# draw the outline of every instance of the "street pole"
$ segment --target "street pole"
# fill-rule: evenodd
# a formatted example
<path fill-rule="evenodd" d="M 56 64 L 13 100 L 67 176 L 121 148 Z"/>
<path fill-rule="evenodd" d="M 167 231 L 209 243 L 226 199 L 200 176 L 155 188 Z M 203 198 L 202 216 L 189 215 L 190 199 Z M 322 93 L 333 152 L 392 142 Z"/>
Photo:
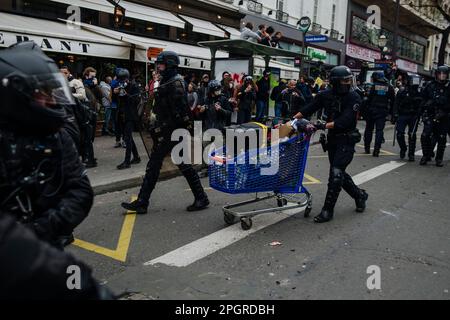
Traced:
<path fill-rule="evenodd" d="M 305 52 L 306 32 L 303 32 L 302 50 L 302 54 L 300 66 L 300 76 L 304 75 L 303 74 L 303 69 L 305 56 Z"/>

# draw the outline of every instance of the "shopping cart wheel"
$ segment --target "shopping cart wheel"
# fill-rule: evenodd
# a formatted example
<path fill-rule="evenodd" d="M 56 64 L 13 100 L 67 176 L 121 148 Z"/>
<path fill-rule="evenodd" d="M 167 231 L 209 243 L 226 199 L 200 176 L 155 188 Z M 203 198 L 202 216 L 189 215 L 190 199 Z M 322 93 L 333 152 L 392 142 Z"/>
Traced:
<path fill-rule="evenodd" d="M 288 202 L 287 199 L 283 198 L 279 199 L 277 199 L 277 203 L 278 207 L 282 208 L 282 207 L 286 206 Z"/>
<path fill-rule="evenodd" d="M 308 207 L 305 209 L 304 216 L 305 218 L 309 218 L 310 216 L 311 210 L 312 212 L 312 207 Z"/>
<path fill-rule="evenodd" d="M 241 225 L 242 229 L 246 231 L 251 229 L 252 227 L 252 219 L 250 218 L 242 218 L 241 221 Z"/>
<path fill-rule="evenodd" d="M 236 219 L 235 216 L 229 213 L 224 213 L 224 220 L 227 225 L 232 225 L 236 223 Z"/>

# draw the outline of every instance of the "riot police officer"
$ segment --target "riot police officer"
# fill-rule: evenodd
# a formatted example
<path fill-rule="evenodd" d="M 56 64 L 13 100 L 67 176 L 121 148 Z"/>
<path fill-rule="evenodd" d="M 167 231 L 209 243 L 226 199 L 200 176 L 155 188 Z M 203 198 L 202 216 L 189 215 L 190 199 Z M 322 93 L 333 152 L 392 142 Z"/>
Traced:
<path fill-rule="evenodd" d="M 302 109 L 302 111 L 295 118 L 309 117 L 322 108 L 324 109 L 323 118 L 325 122 L 317 122 L 316 127 L 320 130 L 328 130 L 327 142 L 325 147 L 328 151 L 330 166 L 328 189 L 324 206 L 320 214 L 313 220 L 317 223 L 322 223 L 330 221 L 333 217 L 334 213 L 334 208 L 342 188 L 355 200 L 357 212 L 364 212 L 368 198 L 368 194 L 363 190 L 357 187 L 348 173 L 346 173 L 346 169 L 352 161 L 355 151 L 355 146 L 361 139 L 361 135 L 356 127 L 357 123 L 357 114 L 360 110 L 361 99 L 357 92 L 353 89 L 353 75 L 350 69 L 345 66 L 339 66 L 332 69 L 330 75 L 330 81 L 333 88 L 319 93 L 311 104 Z"/>
<path fill-rule="evenodd" d="M 156 64 L 162 79 L 155 95 L 155 103 L 154 112 L 156 116 L 156 126 L 153 130 L 152 137 L 154 144 L 150 159 L 148 163 L 144 180 L 137 200 L 130 203 L 122 203 L 123 208 L 142 214 L 146 214 L 148 209 L 150 196 L 156 185 L 164 158 L 169 153 L 178 142 L 171 141 L 171 136 L 173 131 L 179 128 L 187 128 L 191 126 L 190 111 L 187 101 L 187 97 L 184 80 L 178 73 L 178 67 L 180 63 L 179 57 L 175 52 L 169 51 L 164 51 L 157 57 Z M 199 177 L 191 164 L 181 163 L 178 167 L 188 182 L 194 195 L 195 199 L 194 203 L 186 209 L 189 211 L 196 211 L 204 209 L 209 205 L 209 200 L 203 188 Z"/>
<path fill-rule="evenodd" d="M 111 300 L 115 298 L 106 287 L 102 286 L 93 278 L 91 269 L 86 265 L 68 253 L 60 251 L 46 243 L 39 240 L 33 232 L 24 226 L 17 223 L 14 218 L 0 211 L 0 262 L 0 300 Z M 79 269 L 79 287 L 71 291 L 67 285 L 69 278 L 73 277 Z"/>
<path fill-rule="evenodd" d="M 435 73 L 435 79 L 428 84 L 423 91 L 423 110 L 422 118 L 423 116 L 424 129 L 421 137 L 421 141 L 423 152 L 423 156 L 419 165 L 426 165 L 433 157 L 433 151 L 436 144 L 437 144 L 436 161 L 436 166 L 441 167 L 443 166 L 443 159 L 446 147 L 446 137 L 448 132 L 450 108 L 449 103 L 449 83 L 448 79 L 449 73 L 449 67 L 445 66 L 439 66 Z"/>
<path fill-rule="evenodd" d="M 23 42 L 0 52 L 0 94 L 2 101 L 0 112 L 0 210 L 12 213 L 19 220 L 34 230 L 38 237 L 60 248 L 65 244 L 73 240 L 72 232 L 87 216 L 93 201 L 93 192 L 84 167 L 81 163 L 72 139 L 66 131 L 61 129 L 64 125 L 66 118 L 65 105 L 75 104 L 66 80 L 60 72 L 53 60 L 46 56 L 34 42 Z"/>
<path fill-rule="evenodd" d="M 366 121 L 366 127 L 364 136 L 365 150 L 366 154 L 370 154 L 372 138 L 374 129 L 376 129 L 376 135 L 373 156 L 378 158 L 384 138 L 384 131 L 386 120 L 390 110 L 392 110 L 395 102 L 395 92 L 393 88 L 385 77 L 383 72 L 374 72 L 372 76 L 372 85 L 368 92 L 368 98 L 365 107 L 364 113 Z"/>
<path fill-rule="evenodd" d="M 397 139 L 400 147 L 400 156 L 402 160 L 406 157 L 406 153 L 408 150 L 408 161 L 413 162 L 415 161 L 415 155 L 417 135 L 416 137 L 422 100 L 421 95 L 419 91 L 420 79 L 419 77 L 409 76 L 406 86 L 401 88 L 396 97 L 396 101 L 394 107 L 394 118 L 396 122 Z M 408 126 L 408 147 L 405 140 L 405 131 Z"/>

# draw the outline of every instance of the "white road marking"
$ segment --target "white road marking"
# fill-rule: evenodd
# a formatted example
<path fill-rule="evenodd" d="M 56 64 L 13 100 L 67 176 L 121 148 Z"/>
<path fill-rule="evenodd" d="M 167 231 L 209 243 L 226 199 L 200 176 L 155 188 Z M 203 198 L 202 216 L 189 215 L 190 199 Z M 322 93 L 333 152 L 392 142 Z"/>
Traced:
<path fill-rule="evenodd" d="M 146 266 L 161 264 L 178 267 L 185 267 L 243 239 L 254 233 L 267 227 L 282 221 L 294 215 L 304 211 L 304 208 L 300 209 L 295 209 L 281 213 L 271 213 L 257 216 L 253 218 L 253 228 L 248 231 L 242 231 L 240 223 L 234 225 L 223 229 L 161 256 L 143 264 Z M 408 164 L 405 162 L 392 161 L 359 174 L 354 177 L 354 181 L 358 185 L 365 183 L 378 177 Z"/>

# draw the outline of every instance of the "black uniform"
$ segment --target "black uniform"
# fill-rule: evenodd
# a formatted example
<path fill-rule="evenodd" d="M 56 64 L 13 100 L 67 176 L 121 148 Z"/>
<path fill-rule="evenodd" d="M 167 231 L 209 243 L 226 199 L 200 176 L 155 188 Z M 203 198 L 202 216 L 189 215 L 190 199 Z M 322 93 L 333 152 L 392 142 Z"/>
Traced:
<path fill-rule="evenodd" d="M 92 277 L 92 273 L 89 267 L 69 254 L 60 251 L 39 240 L 31 231 L 16 222 L 13 217 L 0 212 L 0 300 L 108 300 L 114 298 L 105 287 L 100 286 L 96 280 Z M 80 289 L 69 290 L 67 284 L 70 277 L 75 274 L 69 267 L 78 266 L 80 273 Z"/>
<path fill-rule="evenodd" d="M 49 136 L 37 137 L 18 134 L 8 130 L 0 128 L 0 194 L 0 209 L 15 214 L 17 218 L 31 227 L 40 238 L 56 246 L 60 246 L 59 239 L 70 235 L 76 227 L 87 217 L 93 202 L 93 192 L 84 167 L 80 161 L 71 137 L 64 131 Z"/>
<path fill-rule="evenodd" d="M 219 96 L 208 97 L 205 103 L 206 108 L 205 112 L 201 114 L 201 118 L 204 123 L 203 130 L 214 129 L 222 130 L 229 124 L 232 113 L 232 109 L 227 97 L 223 94 Z M 216 103 L 222 107 L 218 111 L 214 108 Z"/>
<path fill-rule="evenodd" d="M 7 211 L 34 230 L 38 237 L 58 247 L 62 246 L 62 238 L 71 236 L 73 229 L 86 218 L 93 202 L 93 192 L 84 167 L 81 163 L 73 141 L 69 134 L 63 128 L 67 115 L 64 107 L 75 104 L 66 80 L 62 76 L 53 60 L 46 56 L 34 42 L 23 42 L 0 52 L 0 95 L 3 99 L 0 111 L 0 211 Z"/>
<path fill-rule="evenodd" d="M 301 91 L 295 88 L 293 89 L 285 89 L 282 93 L 282 103 L 283 103 L 281 112 L 282 118 L 286 119 L 287 118 L 291 119 L 300 112 L 301 108 L 305 106 L 306 101 Z"/>
<path fill-rule="evenodd" d="M 328 190 L 323 211 L 326 211 L 326 217 L 320 217 L 315 222 L 326 222 L 332 218 L 334 208 L 342 187 L 354 200 L 367 199 L 367 194 L 356 186 L 351 177 L 345 170 L 352 162 L 355 151 L 355 144 L 362 138 L 356 127 L 357 123 L 357 114 L 359 110 L 361 102 L 360 96 L 353 90 L 344 95 L 337 95 L 331 90 L 327 90 L 318 94 L 312 103 L 300 112 L 306 117 L 311 116 L 316 112 L 323 108 L 324 112 L 323 116 L 327 123 L 334 122 L 334 129 L 328 130 L 328 141 L 327 145 L 330 167 Z"/>
<path fill-rule="evenodd" d="M 414 161 L 416 147 L 417 133 L 418 124 L 422 101 L 418 86 L 407 85 L 407 86 L 401 89 L 397 94 L 394 109 L 394 116 L 397 120 L 396 126 L 397 138 L 401 151 L 401 158 L 404 158 L 408 149 L 408 156 L 410 161 Z M 405 140 L 405 133 L 408 126 L 408 147 Z"/>
<path fill-rule="evenodd" d="M 155 94 L 155 101 L 154 112 L 156 116 L 156 125 L 152 132 L 153 146 L 152 152 L 147 167 L 143 183 L 137 200 L 131 203 L 122 203 L 123 207 L 128 210 L 132 210 L 138 213 L 143 214 L 147 213 L 150 197 L 156 185 L 164 159 L 179 142 L 171 140 L 171 136 L 174 130 L 181 128 L 187 128 L 191 126 L 190 111 L 187 101 L 187 97 L 185 83 L 182 77 L 177 73 L 177 67 L 179 64 L 179 59 L 177 54 L 172 52 L 164 52 L 157 58 L 156 64 L 166 64 L 166 70 L 162 74 L 162 78 L 160 86 Z M 195 197 L 195 201 L 193 205 L 188 207 L 188 211 L 194 211 L 206 208 L 209 202 L 198 175 L 191 164 L 181 163 L 178 167 L 188 182 Z"/>
<path fill-rule="evenodd" d="M 375 81 L 368 93 L 368 99 L 365 104 L 364 117 L 366 120 L 366 128 L 364 138 L 366 153 L 370 153 L 370 149 L 374 128 L 376 129 L 376 134 L 374 150 L 374 156 L 378 156 L 383 142 L 384 142 L 384 130 L 387 116 L 389 115 L 389 111 L 392 110 L 395 100 L 395 92 L 392 86 L 384 79 L 380 79 L 379 81 Z"/>
<path fill-rule="evenodd" d="M 423 101 L 423 116 L 424 129 L 421 138 L 422 147 L 424 156 L 421 162 L 422 166 L 433 158 L 433 151 L 436 144 L 437 144 L 436 162 L 441 167 L 446 147 L 446 137 L 448 133 L 450 109 L 449 101 L 450 85 L 448 81 L 444 82 L 433 80 L 425 88 L 422 95 Z"/>
<path fill-rule="evenodd" d="M 125 81 L 129 79 L 129 72 L 125 69 L 121 69 L 118 74 L 118 78 L 122 81 L 119 87 L 123 88 L 119 94 L 118 99 L 118 107 L 123 111 L 124 125 L 124 141 L 126 146 L 125 159 L 123 163 L 118 166 L 118 169 L 129 169 L 131 164 L 136 164 L 140 162 L 139 154 L 133 137 L 133 133 L 135 129 L 139 128 L 138 104 L 139 104 L 141 96 L 139 87 L 135 81 Z M 133 160 L 131 159 L 131 155 L 133 155 Z"/>

